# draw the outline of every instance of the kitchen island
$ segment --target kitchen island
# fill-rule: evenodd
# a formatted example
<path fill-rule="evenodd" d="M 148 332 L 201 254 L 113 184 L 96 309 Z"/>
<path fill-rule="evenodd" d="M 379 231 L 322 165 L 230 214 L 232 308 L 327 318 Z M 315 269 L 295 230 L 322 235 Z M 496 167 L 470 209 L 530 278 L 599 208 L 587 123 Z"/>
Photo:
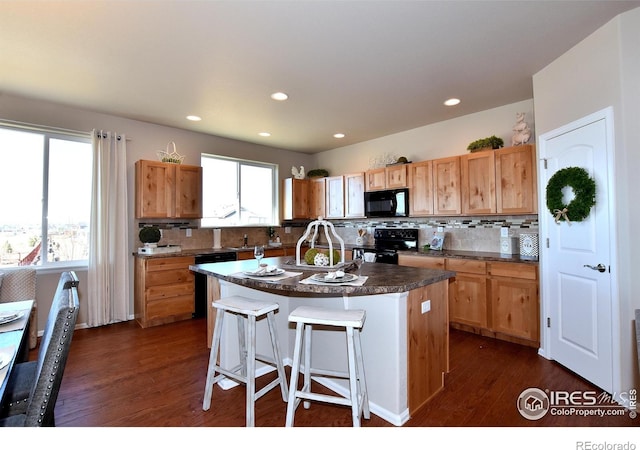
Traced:
<path fill-rule="evenodd" d="M 269 277 L 257 278 L 244 276 L 244 272 L 255 270 L 256 260 L 190 265 L 191 270 L 208 276 L 208 295 L 209 299 L 207 343 L 210 347 L 215 318 L 211 302 L 219 298 L 234 295 L 277 302 L 281 308 L 275 316 L 285 364 L 291 364 L 296 329 L 288 324 L 288 314 L 298 306 L 309 305 L 366 310 L 366 321 L 361 334 L 365 368 L 371 411 L 394 425 L 402 425 L 423 405 L 444 387 L 444 375 L 448 370 L 448 285 L 455 272 L 375 263 L 364 263 L 356 273 L 361 277 L 366 277 L 364 284 L 308 283 L 310 277 L 321 272 L 312 268 L 295 266 L 288 257 L 264 258 L 264 263 L 285 269 L 289 277 L 272 282 Z M 346 349 L 343 333 L 315 329 L 313 356 L 315 365 L 337 370 L 346 368 Z M 238 361 L 238 350 L 235 324 L 225 321 L 220 357 L 223 364 L 235 365 Z M 258 321 L 258 353 L 271 354 L 266 321 Z M 337 380 L 324 378 L 316 381 L 335 391 L 346 394 L 348 387 Z"/>

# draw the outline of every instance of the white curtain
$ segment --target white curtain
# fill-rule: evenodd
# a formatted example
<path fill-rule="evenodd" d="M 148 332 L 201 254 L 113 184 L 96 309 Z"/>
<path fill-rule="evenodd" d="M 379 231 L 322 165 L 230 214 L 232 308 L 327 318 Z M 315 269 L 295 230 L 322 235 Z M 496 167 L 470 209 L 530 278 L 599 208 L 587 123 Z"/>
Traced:
<path fill-rule="evenodd" d="M 128 222 L 126 154 L 126 137 L 116 133 L 93 130 L 93 175 L 88 280 L 88 315 L 87 324 L 91 327 L 128 320 L 129 316 L 129 291 Z"/>

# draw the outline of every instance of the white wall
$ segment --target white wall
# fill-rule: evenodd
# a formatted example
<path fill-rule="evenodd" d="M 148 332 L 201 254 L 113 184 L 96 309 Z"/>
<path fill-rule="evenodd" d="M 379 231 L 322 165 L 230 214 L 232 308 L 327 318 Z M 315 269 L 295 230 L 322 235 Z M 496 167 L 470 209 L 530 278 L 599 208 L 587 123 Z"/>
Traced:
<path fill-rule="evenodd" d="M 394 154 L 415 162 L 468 153 L 467 148 L 468 144 L 478 139 L 494 135 L 503 138 L 506 147 L 511 145 L 512 129 L 516 121 L 516 113 L 522 112 L 526 113 L 525 120 L 534 131 L 533 99 L 529 99 L 500 107 L 390 135 L 381 138 L 320 153 L 316 155 L 317 168 L 326 168 L 332 176 L 351 172 L 364 171 L 370 168 L 370 158 L 379 158 L 386 154 Z M 533 136 L 530 142 L 533 143 Z"/>
<path fill-rule="evenodd" d="M 614 153 L 616 230 L 618 239 L 617 260 L 612 263 L 613 270 L 617 271 L 620 310 L 613 312 L 619 314 L 621 326 L 621 390 L 627 391 L 634 386 L 638 386 L 636 357 L 633 332 L 633 309 L 640 308 L 640 279 L 636 276 L 639 265 L 640 241 L 633 231 L 633 224 L 640 224 L 640 211 L 632 200 L 637 191 L 632 184 L 640 169 L 640 153 L 636 150 L 640 139 L 640 88 L 638 84 L 640 77 L 640 57 L 637 50 L 637 44 L 640 40 L 640 7 L 615 18 L 534 76 L 535 121 L 538 135 L 544 134 L 568 123 L 609 106 L 614 107 L 615 141 Z"/>
<path fill-rule="evenodd" d="M 185 156 L 184 164 L 200 165 L 200 153 L 208 153 L 280 164 L 280 178 L 290 177 L 292 165 L 311 167 L 313 159 L 311 155 L 279 149 L 163 126 L 75 108 L 55 103 L 6 94 L 0 92 L 0 119 L 88 132 L 95 128 L 127 135 L 127 151 L 129 214 L 131 224 L 129 236 L 129 246 L 132 252 L 139 246 L 134 217 L 134 163 L 140 159 L 156 160 L 158 151 L 165 150 L 168 142 L 172 141 L 176 143 L 178 153 Z M 43 329 L 59 275 L 58 271 L 40 271 L 38 275 L 38 318 L 39 330 Z M 86 323 L 86 307 L 82 306 L 86 299 L 81 296 L 81 309 L 78 324 Z M 131 267 L 130 306 L 133 315 L 133 257 L 131 258 Z M 81 280 L 86 279 L 86 272 L 77 274 Z M 79 293 L 84 290 L 80 286 Z"/>

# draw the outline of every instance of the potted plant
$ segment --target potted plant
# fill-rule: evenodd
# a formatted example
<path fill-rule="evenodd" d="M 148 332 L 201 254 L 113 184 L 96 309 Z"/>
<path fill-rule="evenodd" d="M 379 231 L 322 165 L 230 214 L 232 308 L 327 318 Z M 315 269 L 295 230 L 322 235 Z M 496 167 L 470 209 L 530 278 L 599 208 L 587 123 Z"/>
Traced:
<path fill-rule="evenodd" d="M 307 177 L 309 178 L 318 177 L 328 177 L 329 175 L 328 171 L 324 169 L 312 169 L 307 173 Z"/>
<path fill-rule="evenodd" d="M 146 247 L 157 247 L 157 243 L 161 240 L 161 232 L 158 226 L 153 225 L 151 226 L 145 226 L 140 229 L 139 234 L 139 238 L 141 242 L 143 242 Z"/>
<path fill-rule="evenodd" d="M 492 136 L 476 140 L 469 144 L 467 148 L 471 153 L 483 150 L 493 149 L 497 149 L 503 147 L 504 143 L 503 139 L 493 135 Z"/>

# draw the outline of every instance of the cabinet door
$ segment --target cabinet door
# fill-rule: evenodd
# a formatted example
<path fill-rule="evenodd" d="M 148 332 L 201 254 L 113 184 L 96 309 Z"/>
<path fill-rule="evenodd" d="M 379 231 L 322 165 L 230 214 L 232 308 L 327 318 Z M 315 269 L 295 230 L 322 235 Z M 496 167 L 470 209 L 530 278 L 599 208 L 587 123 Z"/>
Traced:
<path fill-rule="evenodd" d="M 174 217 L 181 218 L 202 218 L 202 167 L 198 166 L 180 165 L 175 165 L 176 177 L 175 208 Z"/>
<path fill-rule="evenodd" d="M 288 179 L 283 180 L 282 200 L 283 210 L 283 220 L 306 219 L 309 217 L 309 184 L 307 179 L 286 178 Z"/>
<path fill-rule="evenodd" d="M 538 285 L 537 281 L 508 278 L 492 278 L 491 283 L 491 298 L 492 320 L 491 328 L 495 331 L 537 342 L 539 338 L 539 314 Z"/>
<path fill-rule="evenodd" d="M 327 218 L 344 218 L 344 180 L 342 176 L 326 177 L 326 210 Z"/>
<path fill-rule="evenodd" d="M 461 213 L 460 182 L 460 157 L 452 157 L 433 160 L 434 198 L 434 214 L 439 215 L 456 215 Z"/>
<path fill-rule="evenodd" d="M 496 166 L 496 180 L 497 212 L 504 214 L 514 214 L 533 213 L 537 212 L 537 192 L 535 147 L 531 145 L 524 145 L 495 150 Z"/>
<path fill-rule="evenodd" d="M 488 214 L 496 212 L 495 168 L 495 162 L 494 151 L 485 151 L 467 154 L 461 157 L 461 181 L 462 213 L 467 214 Z"/>
<path fill-rule="evenodd" d="M 484 261 L 465 259 L 447 258 L 445 261 L 445 266 L 447 270 L 455 271 L 456 275 L 450 286 L 449 296 L 450 306 L 450 321 L 475 327 L 486 328 L 488 323 L 487 300 L 487 288 L 486 265 Z"/>
<path fill-rule="evenodd" d="M 136 187 L 135 191 L 136 201 L 136 218 L 167 218 L 172 216 L 174 204 L 175 186 L 175 165 L 160 162 L 144 160 L 138 160 L 135 165 L 135 173 Z"/>
<path fill-rule="evenodd" d="M 487 328 L 487 281 L 486 276 L 461 273 L 457 273 L 455 279 L 450 285 L 449 295 L 450 315 L 450 321 L 476 327 Z"/>
<path fill-rule="evenodd" d="M 345 189 L 344 200 L 344 204 L 345 217 L 352 218 L 359 218 L 365 216 L 364 205 L 364 196 L 365 176 L 363 172 L 344 175 L 344 185 Z"/>
<path fill-rule="evenodd" d="M 386 185 L 386 175 L 385 168 L 380 168 L 376 169 L 371 169 L 365 173 L 366 181 L 366 191 L 372 191 L 385 189 Z"/>
<path fill-rule="evenodd" d="M 410 215 L 413 216 L 433 215 L 433 192 L 432 161 L 425 161 L 423 162 L 411 164 L 407 167 L 408 171 L 408 179 L 410 206 Z"/>
<path fill-rule="evenodd" d="M 402 188 L 407 187 L 407 170 L 406 165 L 402 164 L 402 165 L 393 166 L 385 168 L 385 185 L 387 189 L 391 189 Z"/>
<path fill-rule="evenodd" d="M 320 217 L 326 217 L 326 211 L 325 204 L 326 200 L 325 179 L 323 176 L 318 178 L 311 178 L 309 181 L 309 218 L 314 220 Z"/>

